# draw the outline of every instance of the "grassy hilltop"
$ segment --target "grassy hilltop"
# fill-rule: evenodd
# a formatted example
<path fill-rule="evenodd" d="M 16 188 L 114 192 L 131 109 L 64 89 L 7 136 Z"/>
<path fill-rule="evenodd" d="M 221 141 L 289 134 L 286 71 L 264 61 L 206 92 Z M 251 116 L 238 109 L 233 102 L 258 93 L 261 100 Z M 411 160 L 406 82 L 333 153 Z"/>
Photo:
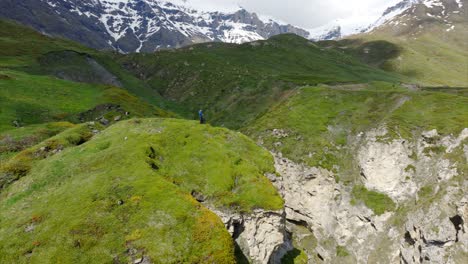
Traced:
<path fill-rule="evenodd" d="M 241 212 L 250 212 L 254 207 L 275 210 L 282 208 L 282 201 L 274 187 L 263 174 L 274 171 L 272 157 L 242 134 L 208 126 L 199 126 L 196 122 L 170 119 L 134 119 L 118 123 L 76 147 L 69 147 L 54 155 L 59 141 L 70 137 L 68 131 L 23 152 L 12 158 L 12 162 L 25 162 L 24 155 L 36 157 L 40 154 L 48 158 L 29 161 L 30 170 L 20 179 L 0 193 L 0 262 L 15 262 L 20 263 L 49 261 L 67 263 L 78 263 L 126 262 L 145 256 L 159 263 L 198 263 L 203 262 L 234 263 L 234 249 L 232 240 L 220 219 L 189 195 L 194 191 L 204 194 L 206 201 L 220 208 L 229 208 Z M 9 173 L 3 168 L 0 178 Z"/>

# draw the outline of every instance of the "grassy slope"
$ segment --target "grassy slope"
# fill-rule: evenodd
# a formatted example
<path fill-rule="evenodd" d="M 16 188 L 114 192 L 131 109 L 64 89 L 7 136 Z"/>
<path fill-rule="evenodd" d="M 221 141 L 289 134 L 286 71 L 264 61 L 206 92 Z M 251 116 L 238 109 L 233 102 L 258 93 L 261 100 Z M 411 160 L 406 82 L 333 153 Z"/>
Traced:
<path fill-rule="evenodd" d="M 17 119 L 22 125 L 37 124 L 47 122 L 63 120 L 74 122 L 78 122 L 78 114 L 93 108 L 98 105 L 109 103 L 120 105 L 124 109 L 130 112 L 135 116 L 148 116 L 160 114 L 164 115 L 164 112 L 150 105 L 143 102 L 122 89 L 113 87 L 66 81 L 47 76 L 33 75 L 18 71 L 4 70 L 0 70 L 0 74 L 5 77 L 0 80 L 0 98 L 1 102 L 0 109 L 0 131 L 6 131 L 14 128 L 13 121 Z"/>
<path fill-rule="evenodd" d="M 336 51 L 323 49 L 304 39 L 294 35 L 280 35 L 267 40 L 239 45 L 217 43 L 201 44 L 177 50 L 162 51 L 154 54 L 135 54 L 127 56 L 120 56 L 120 62 L 164 96 L 184 104 L 184 108 L 178 110 L 187 117 L 192 118 L 200 108 L 206 109 L 208 119 L 214 123 L 233 128 L 241 127 L 261 113 L 266 112 L 271 105 L 287 95 L 291 88 L 308 84 L 313 85 L 319 83 L 351 83 L 366 82 L 372 80 L 398 81 L 399 77 L 370 67 L 349 56 Z"/>
<path fill-rule="evenodd" d="M 410 77 L 413 80 L 427 86 L 443 86 L 468 87 L 468 50 L 466 44 L 467 35 L 466 32 L 433 32 L 419 35 L 415 38 L 411 37 L 390 37 L 384 34 L 377 34 L 365 36 L 366 40 L 386 39 L 395 43 L 402 48 L 402 52 L 399 56 L 388 61 L 385 65 L 386 69 L 394 71 Z"/>
<path fill-rule="evenodd" d="M 417 91 L 413 92 L 400 87 L 384 83 L 374 83 L 368 86 L 360 85 L 355 86 L 331 87 L 322 86 L 303 88 L 289 100 L 279 104 L 244 130 L 248 135 L 262 140 L 265 146 L 269 149 L 281 152 L 288 157 L 299 162 L 304 162 L 311 166 L 321 166 L 328 169 L 332 169 L 334 164 L 343 166 L 342 161 L 351 158 L 342 156 L 344 152 L 340 149 L 348 143 L 348 137 L 386 123 L 391 137 L 402 136 L 411 140 L 413 134 L 425 130 L 437 129 L 441 133 L 446 135 L 451 133 L 458 135 L 462 129 L 468 127 L 468 97 L 440 92 Z M 283 129 L 291 135 L 286 138 L 279 139 L 272 134 L 272 129 Z M 274 146 L 277 141 L 283 142 L 281 146 Z"/>
<path fill-rule="evenodd" d="M 46 58 L 49 53 L 59 53 L 65 51 L 73 51 L 93 58 L 119 79 L 125 89 L 150 103 L 154 105 L 160 103 L 161 97 L 155 92 L 134 76 L 121 68 L 121 66 L 113 61 L 111 54 L 94 50 L 65 39 L 47 37 L 38 33 L 32 29 L 10 21 L 0 20 L 0 58 L 0 68 L 6 67 L 24 70 L 36 74 L 51 74 L 51 71 L 68 71 L 71 67 L 73 71 L 81 71 L 85 72 L 89 66 L 84 64 L 83 61 L 73 61 L 73 66 L 68 63 L 62 65 L 56 62 L 51 65 L 44 64 L 40 64 L 41 59 Z"/>
<path fill-rule="evenodd" d="M 233 263 L 234 251 L 232 241 L 220 220 L 191 197 L 190 193 L 194 190 L 203 194 L 209 202 L 218 207 L 228 207 L 241 211 L 249 211 L 254 208 L 281 209 L 282 201 L 275 189 L 262 173 L 274 171 L 272 157 L 243 135 L 223 129 L 199 125 L 192 121 L 153 119 L 136 119 L 116 124 L 82 145 L 68 149 L 42 160 L 33 161 L 32 171 L 0 193 L 0 262 L 24 263 L 29 262 L 41 263 L 45 260 L 64 263 L 99 263 L 115 261 L 128 262 L 143 255 L 150 257 L 154 261 L 164 263 Z M 65 137 L 60 133 L 55 140 Z"/>
<path fill-rule="evenodd" d="M 468 87 L 468 34 L 466 27 L 468 21 L 464 10 L 457 14 L 445 14 L 450 18 L 432 17 L 428 16 L 424 6 L 420 6 L 415 14 L 406 15 L 397 17 L 399 25 L 385 24 L 369 33 L 361 34 L 336 42 L 331 41 L 323 43 L 330 46 L 339 46 L 341 51 L 358 56 L 365 62 L 369 62 L 382 68 L 408 76 L 410 81 L 418 83 L 424 86 L 439 86 Z"/>
<path fill-rule="evenodd" d="M 148 103 L 143 102 L 123 89 L 98 84 L 78 83 L 61 80 L 47 75 L 47 72 L 43 72 L 38 60 L 50 52 L 69 50 L 98 56 L 98 60 L 106 61 L 111 66 L 111 59 L 107 56 L 69 41 L 58 39 L 53 39 L 37 33 L 31 29 L 13 23 L 0 20 L 0 132 L 14 128 L 12 122 L 16 120 L 25 125 L 61 120 L 77 122 L 77 114 L 93 108 L 97 105 L 108 103 L 120 105 L 126 110 L 137 116 L 169 115 L 168 113 Z M 114 63 L 113 68 L 117 75 L 126 75 L 122 80 L 123 84 L 133 87 L 136 92 L 142 84 L 134 77 L 125 72 Z M 143 90 L 141 97 L 151 98 Z M 63 64 L 64 68 L 69 67 Z"/>

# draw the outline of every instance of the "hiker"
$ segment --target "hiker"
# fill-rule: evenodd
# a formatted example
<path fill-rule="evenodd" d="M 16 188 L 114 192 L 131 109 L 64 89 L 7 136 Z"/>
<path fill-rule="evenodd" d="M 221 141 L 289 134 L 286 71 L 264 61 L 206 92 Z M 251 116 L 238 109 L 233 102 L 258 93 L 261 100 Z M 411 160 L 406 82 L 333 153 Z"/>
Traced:
<path fill-rule="evenodd" d="M 199 110 L 199 114 L 198 112 L 199 116 L 200 124 L 204 124 L 205 122 L 204 115 L 203 114 L 203 110 Z"/>

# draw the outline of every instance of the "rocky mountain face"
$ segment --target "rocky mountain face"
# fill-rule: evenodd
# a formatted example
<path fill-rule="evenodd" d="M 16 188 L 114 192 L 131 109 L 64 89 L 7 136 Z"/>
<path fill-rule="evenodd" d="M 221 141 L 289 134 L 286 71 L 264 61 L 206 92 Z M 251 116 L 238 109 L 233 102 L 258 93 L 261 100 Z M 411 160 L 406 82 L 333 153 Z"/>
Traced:
<path fill-rule="evenodd" d="M 394 7 L 397 9 L 389 9 L 374 25 L 367 29 L 367 32 L 382 31 L 388 32 L 395 36 L 403 35 L 412 36 L 422 33 L 432 32 L 433 29 L 438 29 L 443 33 L 460 30 L 462 31 L 468 21 L 466 14 L 466 8 L 468 1 L 464 0 L 407 0 Z M 396 14 L 394 17 L 392 14 Z"/>
<path fill-rule="evenodd" d="M 454 29 L 454 24 L 463 20 L 466 22 L 466 0 L 402 0 L 402 1 L 386 9 L 380 18 L 370 25 L 365 27 L 346 31 L 341 30 L 340 22 L 333 23 L 332 25 L 326 25 L 316 29 L 311 32 L 312 38 L 316 40 L 330 40 L 361 33 L 368 33 L 386 26 L 392 27 L 394 31 L 402 33 L 406 29 L 413 31 L 417 31 L 426 24 L 435 23 L 447 25 L 446 31 L 450 31 Z"/>
<path fill-rule="evenodd" d="M 332 171 L 296 164 L 276 153 L 276 166 L 282 177 L 274 182 L 286 198 L 285 213 L 291 225 L 301 225 L 312 231 L 318 242 L 316 249 L 318 255 L 309 253 L 309 260 L 318 257 L 334 264 L 340 256 L 336 249 L 344 245 L 348 249 L 346 257 L 354 263 L 458 263 L 462 258 L 460 254 L 468 245 L 467 223 L 468 213 L 468 201 L 466 195 L 460 190 L 466 189 L 466 182 L 456 179 L 465 173 L 464 160 L 458 165 L 434 152 L 427 153 L 427 148 L 444 148 L 446 153 L 452 153 L 468 136 L 468 128 L 458 136 L 440 138 L 437 131 L 427 131 L 412 143 L 399 138 L 390 142 L 379 142 L 378 138 L 388 133 L 383 129 L 370 131 L 358 135 L 353 143 L 356 147 L 356 161 L 361 169 L 361 175 L 366 188 L 377 190 L 401 204 L 409 201 L 414 197 L 419 201 L 433 195 L 432 201 L 419 207 L 406 208 L 410 212 L 403 218 L 401 212 L 376 215 L 364 206 L 352 206 L 353 200 L 347 187 L 336 183 Z M 417 190 L 424 186 L 434 186 L 425 193 Z M 465 155 L 462 159 L 468 159 L 468 153 L 465 145 Z M 437 195 L 433 194 L 437 191 L 442 191 Z M 299 241 L 303 240 L 300 234 Z"/>
<path fill-rule="evenodd" d="M 210 12 L 195 10 L 184 5 L 184 1 L 135 0 L 25 0 L 20 2 L 13 0 L 5 0 L 0 3 L 0 17 L 12 19 L 33 27 L 46 34 L 68 38 L 98 49 L 111 49 L 123 52 L 152 52 L 159 49 L 178 47 L 195 43 L 214 41 L 240 43 L 268 38 L 274 35 L 285 33 L 294 33 L 307 38 L 309 33 L 302 29 L 289 25 L 282 25 L 272 20 L 264 21 L 255 14 L 242 9 L 232 13 Z"/>
<path fill-rule="evenodd" d="M 324 40 L 330 40 L 339 39 L 344 36 L 343 35 L 342 31 L 341 26 L 337 25 L 332 26 L 326 25 L 325 26 L 317 28 L 311 31 L 312 39 L 317 41 Z"/>

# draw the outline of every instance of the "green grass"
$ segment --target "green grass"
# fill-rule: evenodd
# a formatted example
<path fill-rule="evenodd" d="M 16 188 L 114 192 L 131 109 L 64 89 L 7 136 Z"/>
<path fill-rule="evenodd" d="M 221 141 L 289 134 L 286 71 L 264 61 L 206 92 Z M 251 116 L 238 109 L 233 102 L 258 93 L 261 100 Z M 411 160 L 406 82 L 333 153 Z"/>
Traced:
<path fill-rule="evenodd" d="M 444 30 L 438 31 L 433 27 L 434 31 L 423 34 L 419 34 L 415 37 L 404 35 L 396 36 L 391 32 L 376 32 L 372 34 L 363 35 L 359 35 L 358 38 L 362 38 L 366 41 L 390 41 L 400 49 L 398 56 L 388 58 L 382 65 L 384 69 L 399 73 L 407 76 L 414 82 L 418 82 L 423 85 L 438 86 L 468 87 L 468 69 L 466 65 L 468 58 L 468 53 L 466 47 L 466 32 L 452 32 L 448 33 Z M 456 27 L 462 29 L 464 25 L 457 25 Z M 374 49 L 375 52 L 380 49 Z"/>
<path fill-rule="evenodd" d="M 0 134 L 0 139 L 8 136 L 15 140 L 22 140 L 31 136 L 35 136 L 39 138 L 37 143 L 45 139 L 55 135 L 65 130 L 74 126 L 74 124 L 67 122 L 54 122 L 50 123 L 46 123 L 35 125 L 25 126 L 27 127 L 14 128 L 11 130 L 6 131 Z"/>
<path fill-rule="evenodd" d="M 352 203 L 356 204 L 359 201 L 361 201 L 377 215 L 381 215 L 386 212 L 390 211 L 394 211 L 396 209 L 396 205 L 393 200 L 384 194 L 373 191 L 368 190 L 363 186 L 357 185 L 353 187 L 352 192 L 353 199 Z"/>
<path fill-rule="evenodd" d="M 209 122 L 232 128 L 239 128 L 267 110 L 273 104 L 288 96 L 293 88 L 305 85 L 315 85 L 319 83 L 347 83 L 366 82 L 374 80 L 383 80 L 397 83 L 401 77 L 365 65 L 353 57 L 331 50 L 325 50 L 306 40 L 294 35 L 282 35 L 254 44 L 249 43 L 240 45 L 217 43 L 201 44 L 177 50 L 161 51 L 154 54 L 134 54 L 123 56 L 117 56 L 117 60 L 151 87 L 155 89 L 166 98 L 184 104 L 177 111 L 188 118 L 194 118 L 199 109 L 205 109 Z"/>
<path fill-rule="evenodd" d="M 0 74 L 8 75 L 9 79 L 0 79 L 0 101 L 2 102 L 0 106 L 0 132 L 13 129 L 14 125 L 13 122 L 17 121 L 23 126 L 48 122 L 62 121 L 79 122 L 79 114 L 91 109 L 98 105 L 107 104 L 120 105 L 123 110 L 130 112 L 132 116 L 155 116 L 157 115 L 168 116 L 169 114 L 147 103 L 143 102 L 123 89 L 113 87 L 66 81 L 47 76 L 33 75 L 22 72 L 7 70 L 0 70 Z"/>
<path fill-rule="evenodd" d="M 350 255 L 347 249 L 345 248 L 347 247 L 341 246 L 337 246 L 336 249 L 336 255 L 339 257 L 346 257 Z"/>
<path fill-rule="evenodd" d="M 294 249 L 288 252 L 287 253 L 281 260 L 281 263 L 284 264 L 307 264 L 308 262 L 308 258 L 307 254 L 303 251 L 302 251 L 295 248 Z"/>
<path fill-rule="evenodd" d="M 55 122 L 51 123 L 47 123 L 17 128 L 0 133 L 0 166 L 4 162 L 9 158 L 14 155 L 18 152 L 37 144 L 42 141 L 55 135 L 65 130 L 74 126 L 74 125 L 68 122 Z"/>
<path fill-rule="evenodd" d="M 411 172 L 415 173 L 416 171 L 416 170 L 415 166 L 410 164 L 411 165 L 409 165 L 405 168 L 405 172 Z"/>
<path fill-rule="evenodd" d="M 423 130 L 428 131 L 436 128 L 439 134 L 446 135 L 452 134 L 457 135 L 464 129 L 468 127 L 468 97 L 440 92 L 416 92 L 410 94 L 411 100 L 395 111 L 389 121 L 390 126 L 399 128 L 397 132 L 406 138 L 411 138 L 415 130 Z"/>
<path fill-rule="evenodd" d="M 0 132 L 10 128 L 12 123 L 15 119 L 22 119 L 26 125 L 62 120 L 77 122 L 75 114 L 91 109 L 100 104 L 109 103 L 120 105 L 135 116 L 176 116 L 158 107 L 164 101 L 160 95 L 114 62 L 109 54 L 93 50 L 67 40 L 47 37 L 29 28 L 0 19 Z M 103 84 L 105 77 L 94 68 L 89 65 L 86 58 L 93 58 L 111 74 L 117 77 L 123 88 L 112 87 Z M 57 78 L 60 74 L 73 77 L 81 82 L 66 81 Z"/>
<path fill-rule="evenodd" d="M 244 135 L 224 129 L 201 125 L 190 121 L 163 119 L 134 119 L 117 123 L 83 144 L 69 148 L 45 159 L 35 161 L 26 175 L 0 193 L 0 262 L 33 263 L 53 262 L 70 263 L 102 263 L 115 261 L 128 262 L 143 255 L 161 263 L 234 263 L 234 248 L 232 240 L 219 218 L 193 199 L 190 194 L 194 189 L 204 195 L 207 202 L 219 208 L 228 208 L 242 212 L 248 212 L 255 208 L 277 210 L 282 208 L 283 202 L 276 190 L 263 174 L 274 170 L 272 157 Z M 24 232 L 27 226 L 35 226 L 32 232 Z M 56 137 L 69 138 L 62 133 Z M 129 252 L 136 252 L 132 257 Z"/>
<path fill-rule="evenodd" d="M 302 88 L 287 100 L 277 105 L 242 131 L 256 139 L 261 140 L 268 149 L 283 153 L 287 157 L 297 162 L 302 162 L 312 166 L 319 166 L 332 170 L 334 165 L 347 166 L 341 161 L 353 159 L 342 148 L 347 146 L 349 138 L 355 137 L 358 133 L 367 131 L 385 124 L 389 130 L 388 139 L 402 137 L 410 140 L 420 132 L 435 129 L 442 135 L 458 135 L 464 128 L 468 127 L 468 98 L 441 92 L 412 92 L 397 86 L 385 83 L 373 83 L 369 85 L 360 85 L 331 87 L 323 86 Z M 288 137 L 279 139 L 272 135 L 272 129 L 282 129 L 289 133 Z M 274 144 L 281 141 L 281 145 Z"/>
<path fill-rule="evenodd" d="M 425 186 L 423 186 L 418 192 L 418 197 L 421 199 L 427 199 L 431 197 L 434 193 L 433 187 L 429 185 Z"/>
<path fill-rule="evenodd" d="M 44 159 L 70 147 L 82 144 L 90 139 L 93 135 L 93 130 L 98 130 L 102 129 L 102 126 L 98 124 L 91 124 L 84 124 L 73 126 L 56 136 L 51 137 L 44 141 L 13 156 L 0 164 L 0 190 L 5 188 L 12 183 L 25 176 L 30 172 L 36 161 Z"/>
<path fill-rule="evenodd" d="M 295 161 L 303 162 L 311 166 L 320 166 L 331 170 L 334 165 L 338 165 L 337 152 L 340 152 L 337 147 L 346 145 L 348 136 L 362 131 L 374 126 L 384 118 L 394 103 L 403 96 L 394 90 L 379 90 L 380 84 L 375 84 L 370 87 L 361 84 L 362 90 L 334 89 L 324 86 L 303 88 L 289 100 L 276 106 L 269 112 L 256 121 L 244 131 L 255 138 L 261 138 L 267 148 L 280 152 Z M 290 136 L 283 139 L 276 139 L 270 132 L 274 129 L 284 129 L 289 132 Z M 282 146 L 274 146 L 277 141 L 283 142 Z"/>

